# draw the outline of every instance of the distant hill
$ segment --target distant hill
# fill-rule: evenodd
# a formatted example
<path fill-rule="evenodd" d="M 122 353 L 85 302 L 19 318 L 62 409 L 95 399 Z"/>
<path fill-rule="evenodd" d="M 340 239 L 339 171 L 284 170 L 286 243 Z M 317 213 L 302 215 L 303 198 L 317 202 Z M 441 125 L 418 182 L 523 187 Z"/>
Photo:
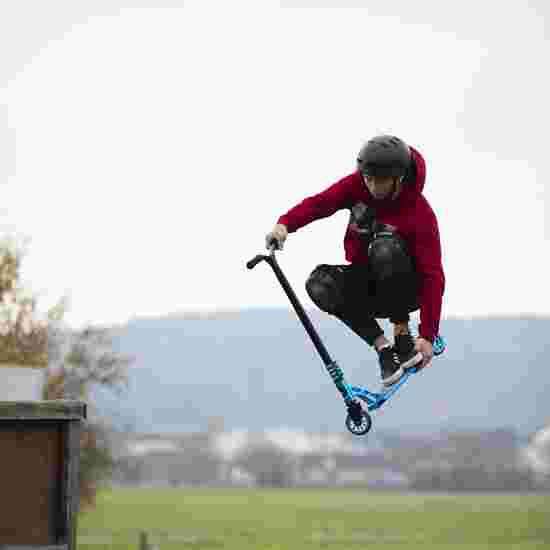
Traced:
<path fill-rule="evenodd" d="M 315 431 L 343 429 L 345 409 L 312 344 L 293 311 L 289 309 L 252 309 L 215 315 L 192 314 L 149 319 L 136 319 L 116 331 L 115 344 L 118 350 L 137 357 L 130 371 L 130 389 L 121 399 L 97 388 L 93 394 L 101 411 L 133 420 L 135 429 L 141 432 L 179 432 L 205 429 L 210 418 L 222 415 L 226 429 L 246 428 L 254 430 L 284 426 Z M 413 378 L 374 417 L 374 429 L 389 430 L 431 431 L 443 429 L 478 429 L 511 428 L 522 434 L 535 432 L 550 420 L 550 383 L 549 352 L 550 318 L 526 317 L 512 318 L 444 319 L 440 329 L 448 343 L 448 352 L 433 361 L 433 366 Z M 378 390 L 380 384 L 376 357 L 372 350 L 339 321 L 316 310 L 311 317 L 331 355 L 343 369 L 349 382 Z"/>

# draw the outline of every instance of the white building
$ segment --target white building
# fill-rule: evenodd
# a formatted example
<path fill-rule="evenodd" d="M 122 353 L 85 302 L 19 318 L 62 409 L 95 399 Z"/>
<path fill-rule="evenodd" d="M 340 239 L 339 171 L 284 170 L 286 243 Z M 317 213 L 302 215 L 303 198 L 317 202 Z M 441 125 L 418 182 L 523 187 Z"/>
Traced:
<path fill-rule="evenodd" d="M 529 466 L 533 469 L 535 473 L 542 477 L 550 476 L 550 425 L 549 425 L 539 431 L 534 435 L 532 440 L 527 447 L 523 449 L 523 457 Z"/>

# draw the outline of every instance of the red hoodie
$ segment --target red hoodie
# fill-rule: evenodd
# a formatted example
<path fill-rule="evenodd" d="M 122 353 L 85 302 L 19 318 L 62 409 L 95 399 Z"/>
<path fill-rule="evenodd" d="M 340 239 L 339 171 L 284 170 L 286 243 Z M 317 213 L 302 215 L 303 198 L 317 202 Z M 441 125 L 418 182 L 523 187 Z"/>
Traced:
<path fill-rule="evenodd" d="M 445 283 L 442 261 L 441 246 L 437 219 L 429 203 L 422 193 L 425 184 L 426 172 L 425 161 L 419 152 L 411 147 L 412 156 L 416 166 L 416 177 L 414 181 L 403 186 L 399 195 L 395 200 L 388 199 L 375 201 L 367 188 L 359 171 L 353 173 L 341 179 L 320 193 L 307 198 L 279 218 L 278 223 L 285 225 L 290 233 L 316 220 L 327 217 L 342 209 L 351 209 L 358 201 L 375 207 L 377 221 L 394 226 L 406 242 L 409 250 L 414 259 L 419 278 L 419 290 L 418 301 L 420 308 L 419 335 L 432 343 L 438 334 Z M 367 250 L 353 225 L 348 224 L 344 238 L 345 258 L 352 264 L 368 264 Z"/>

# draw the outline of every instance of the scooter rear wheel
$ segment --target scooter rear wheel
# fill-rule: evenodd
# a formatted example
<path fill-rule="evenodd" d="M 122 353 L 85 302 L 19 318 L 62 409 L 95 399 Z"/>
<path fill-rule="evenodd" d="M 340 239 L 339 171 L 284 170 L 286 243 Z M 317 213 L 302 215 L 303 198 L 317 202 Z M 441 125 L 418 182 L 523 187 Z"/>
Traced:
<path fill-rule="evenodd" d="M 348 413 L 345 423 L 348 431 L 355 435 L 359 436 L 364 435 L 369 432 L 372 426 L 372 420 L 368 412 L 363 409 L 361 415 L 361 422 L 358 426 Z"/>

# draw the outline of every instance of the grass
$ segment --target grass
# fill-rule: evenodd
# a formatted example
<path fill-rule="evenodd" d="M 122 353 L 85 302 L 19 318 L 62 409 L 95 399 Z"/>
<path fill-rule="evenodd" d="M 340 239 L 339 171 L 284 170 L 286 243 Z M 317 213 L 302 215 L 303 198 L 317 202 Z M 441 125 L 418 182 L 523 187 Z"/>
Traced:
<path fill-rule="evenodd" d="M 323 549 L 383 548 L 480 550 L 492 547 L 500 550 L 550 548 L 550 495 L 484 494 L 408 494 L 386 493 L 355 489 L 137 489 L 118 489 L 99 493 L 97 509 L 82 514 L 79 519 L 79 550 L 106 548 L 137 549 L 140 531 L 148 531 L 150 541 L 161 550 L 188 548 L 262 549 Z"/>

